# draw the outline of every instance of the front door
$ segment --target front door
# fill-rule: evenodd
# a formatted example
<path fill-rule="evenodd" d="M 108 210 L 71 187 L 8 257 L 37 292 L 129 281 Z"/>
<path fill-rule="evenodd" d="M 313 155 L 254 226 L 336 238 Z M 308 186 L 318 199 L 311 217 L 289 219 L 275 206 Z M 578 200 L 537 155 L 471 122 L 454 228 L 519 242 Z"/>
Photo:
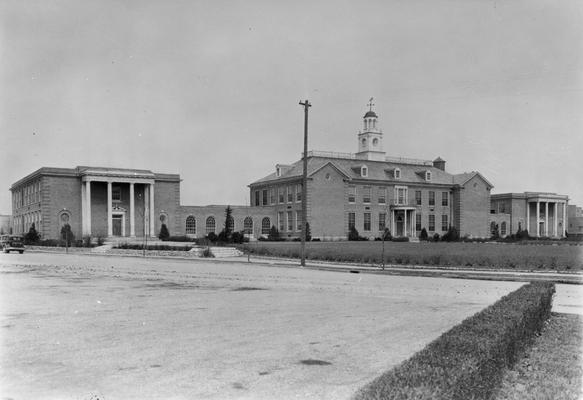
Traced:
<path fill-rule="evenodd" d="M 404 228 L 404 222 L 403 215 L 402 213 L 398 213 L 396 223 L 396 236 L 399 237 L 403 236 Z"/>
<path fill-rule="evenodd" d="M 122 236 L 122 216 L 120 215 L 115 215 L 113 216 L 112 217 L 112 230 L 113 236 Z"/>

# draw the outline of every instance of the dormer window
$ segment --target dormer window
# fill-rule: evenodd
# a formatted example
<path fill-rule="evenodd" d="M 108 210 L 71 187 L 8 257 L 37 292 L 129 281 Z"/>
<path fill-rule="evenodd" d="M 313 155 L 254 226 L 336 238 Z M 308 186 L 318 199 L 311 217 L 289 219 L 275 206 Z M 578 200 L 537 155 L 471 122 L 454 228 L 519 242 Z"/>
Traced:
<path fill-rule="evenodd" d="M 431 181 L 432 177 L 432 175 L 431 171 L 426 171 L 425 174 L 425 180 L 427 181 Z"/>
<path fill-rule="evenodd" d="M 396 179 L 400 179 L 401 177 L 401 170 L 398 168 L 397 167 L 394 171 L 394 178 Z"/>
<path fill-rule="evenodd" d="M 364 177 L 368 177 L 368 170 L 367 166 L 362 166 L 361 169 L 361 176 Z"/>
<path fill-rule="evenodd" d="M 276 175 L 277 177 L 281 177 L 281 167 L 277 166 L 276 167 Z"/>

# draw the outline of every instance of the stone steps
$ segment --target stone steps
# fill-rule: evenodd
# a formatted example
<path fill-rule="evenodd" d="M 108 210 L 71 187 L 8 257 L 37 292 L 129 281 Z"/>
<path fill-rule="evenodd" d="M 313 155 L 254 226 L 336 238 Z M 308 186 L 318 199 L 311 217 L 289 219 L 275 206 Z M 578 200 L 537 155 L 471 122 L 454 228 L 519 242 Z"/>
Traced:
<path fill-rule="evenodd" d="M 210 250 L 213 255 L 217 258 L 230 257 L 235 257 L 242 256 L 243 252 L 233 247 L 210 247 Z"/>

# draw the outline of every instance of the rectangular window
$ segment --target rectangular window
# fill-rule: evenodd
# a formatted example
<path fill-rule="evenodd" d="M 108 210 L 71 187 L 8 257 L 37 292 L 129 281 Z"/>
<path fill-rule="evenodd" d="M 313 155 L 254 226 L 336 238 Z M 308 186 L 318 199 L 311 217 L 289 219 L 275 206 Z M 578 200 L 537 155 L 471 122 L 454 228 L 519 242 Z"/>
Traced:
<path fill-rule="evenodd" d="M 449 200 L 449 193 L 447 192 L 442 192 L 442 206 L 448 206 Z"/>
<path fill-rule="evenodd" d="M 434 206 L 435 204 L 435 192 L 433 191 L 429 191 L 429 204 L 430 206 Z"/>
<path fill-rule="evenodd" d="M 121 201 L 121 187 L 119 186 L 112 186 L 112 201 Z"/>
<path fill-rule="evenodd" d="M 302 227 L 301 218 L 301 212 L 297 211 L 295 212 L 296 224 L 296 229 L 297 231 L 301 231 Z"/>
<path fill-rule="evenodd" d="M 378 189 L 378 204 L 385 204 L 386 202 L 386 188 L 382 187 L 381 187 L 379 188 Z"/>
<path fill-rule="evenodd" d="M 349 231 L 355 228 L 355 213 L 353 212 L 349 212 L 348 215 L 348 227 Z"/>
<path fill-rule="evenodd" d="M 276 193 L 275 192 L 275 188 L 270 188 L 270 203 L 271 205 L 275 204 Z"/>
<path fill-rule="evenodd" d="M 260 204 L 260 196 L 259 191 L 255 191 L 254 194 L 254 202 L 255 206 L 259 206 Z"/>
<path fill-rule="evenodd" d="M 284 188 L 280 187 L 278 189 L 278 200 L 280 204 L 283 203 L 284 203 Z"/>
<path fill-rule="evenodd" d="M 422 205 L 422 192 L 420 190 L 416 190 L 418 191 L 415 191 L 415 197 L 416 205 Z"/>
<path fill-rule="evenodd" d="M 284 231 L 284 212 L 278 212 L 278 224 L 279 230 L 280 232 Z"/>
<path fill-rule="evenodd" d="M 431 214 L 427 217 L 429 217 L 428 224 L 428 230 L 431 232 L 435 231 L 435 215 Z"/>
<path fill-rule="evenodd" d="M 349 186 L 348 189 L 348 202 L 351 203 L 355 203 L 356 195 L 356 186 Z"/>
<path fill-rule="evenodd" d="M 407 203 L 407 188 L 401 187 L 396 187 L 395 190 L 395 203 L 398 205 L 406 205 Z"/>
<path fill-rule="evenodd" d="M 293 202 L 294 193 L 293 192 L 293 187 L 291 186 L 290 185 L 287 189 L 287 202 L 289 203 Z"/>
<path fill-rule="evenodd" d="M 371 187 L 363 187 L 363 203 L 370 203 L 371 201 Z"/>
<path fill-rule="evenodd" d="M 302 186 L 301 184 L 297 184 L 296 187 L 296 202 L 301 202 L 302 200 Z"/>
<path fill-rule="evenodd" d="M 287 214 L 287 230 L 291 232 L 292 231 L 294 230 L 293 211 L 288 211 Z"/>
<path fill-rule="evenodd" d="M 367 212 L 368 213 L 364 213 L 364 217 L 363 230 L 369 232 L 367 231 L 371 231 L 371 213 Z"/>
<path fill-rule="evenodd" d="M 268 193 L 267 189 L 265 189 L 262 191 L 262 195 L 263 205 L 268 205 Z"/>
<path fill-rule="evenodd" d="M 421 223 L 421 214 L 417 213 L 416 216 L 416 231 L 420 231 L 422 230 Z"/>
<path fill-rule="evenodd" d="M 442 223 L 441 230 L 445 232 L 446 231 L 448 231 L 448 215 L 442 215 Z"/>
<path fill-rule="evenodd" d="M 386 213 L 379 213 L 379 231 L 382 232 L 385 230 L 386 226 Z"/>

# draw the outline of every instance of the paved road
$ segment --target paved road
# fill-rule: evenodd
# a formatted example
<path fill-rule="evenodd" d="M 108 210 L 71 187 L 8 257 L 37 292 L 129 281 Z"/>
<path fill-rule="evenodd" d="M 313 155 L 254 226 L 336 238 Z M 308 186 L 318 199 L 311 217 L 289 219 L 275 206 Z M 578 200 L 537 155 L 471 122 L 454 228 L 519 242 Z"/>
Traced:
<path fill-rule="evenodd" d="M 308 398 L 329 399 L 349 398 L 358 388 L 382 372 L 409 357 L 443 332 L 518 287 L 523 283 L 343 273 L 240 263 L 33 253 L 0 255 L 0 397 L 11 398 L 131 399 L 183 398 L 228 399 Z M 575 292 L 565 295 L 566 303 L 577 303 Z"/>

